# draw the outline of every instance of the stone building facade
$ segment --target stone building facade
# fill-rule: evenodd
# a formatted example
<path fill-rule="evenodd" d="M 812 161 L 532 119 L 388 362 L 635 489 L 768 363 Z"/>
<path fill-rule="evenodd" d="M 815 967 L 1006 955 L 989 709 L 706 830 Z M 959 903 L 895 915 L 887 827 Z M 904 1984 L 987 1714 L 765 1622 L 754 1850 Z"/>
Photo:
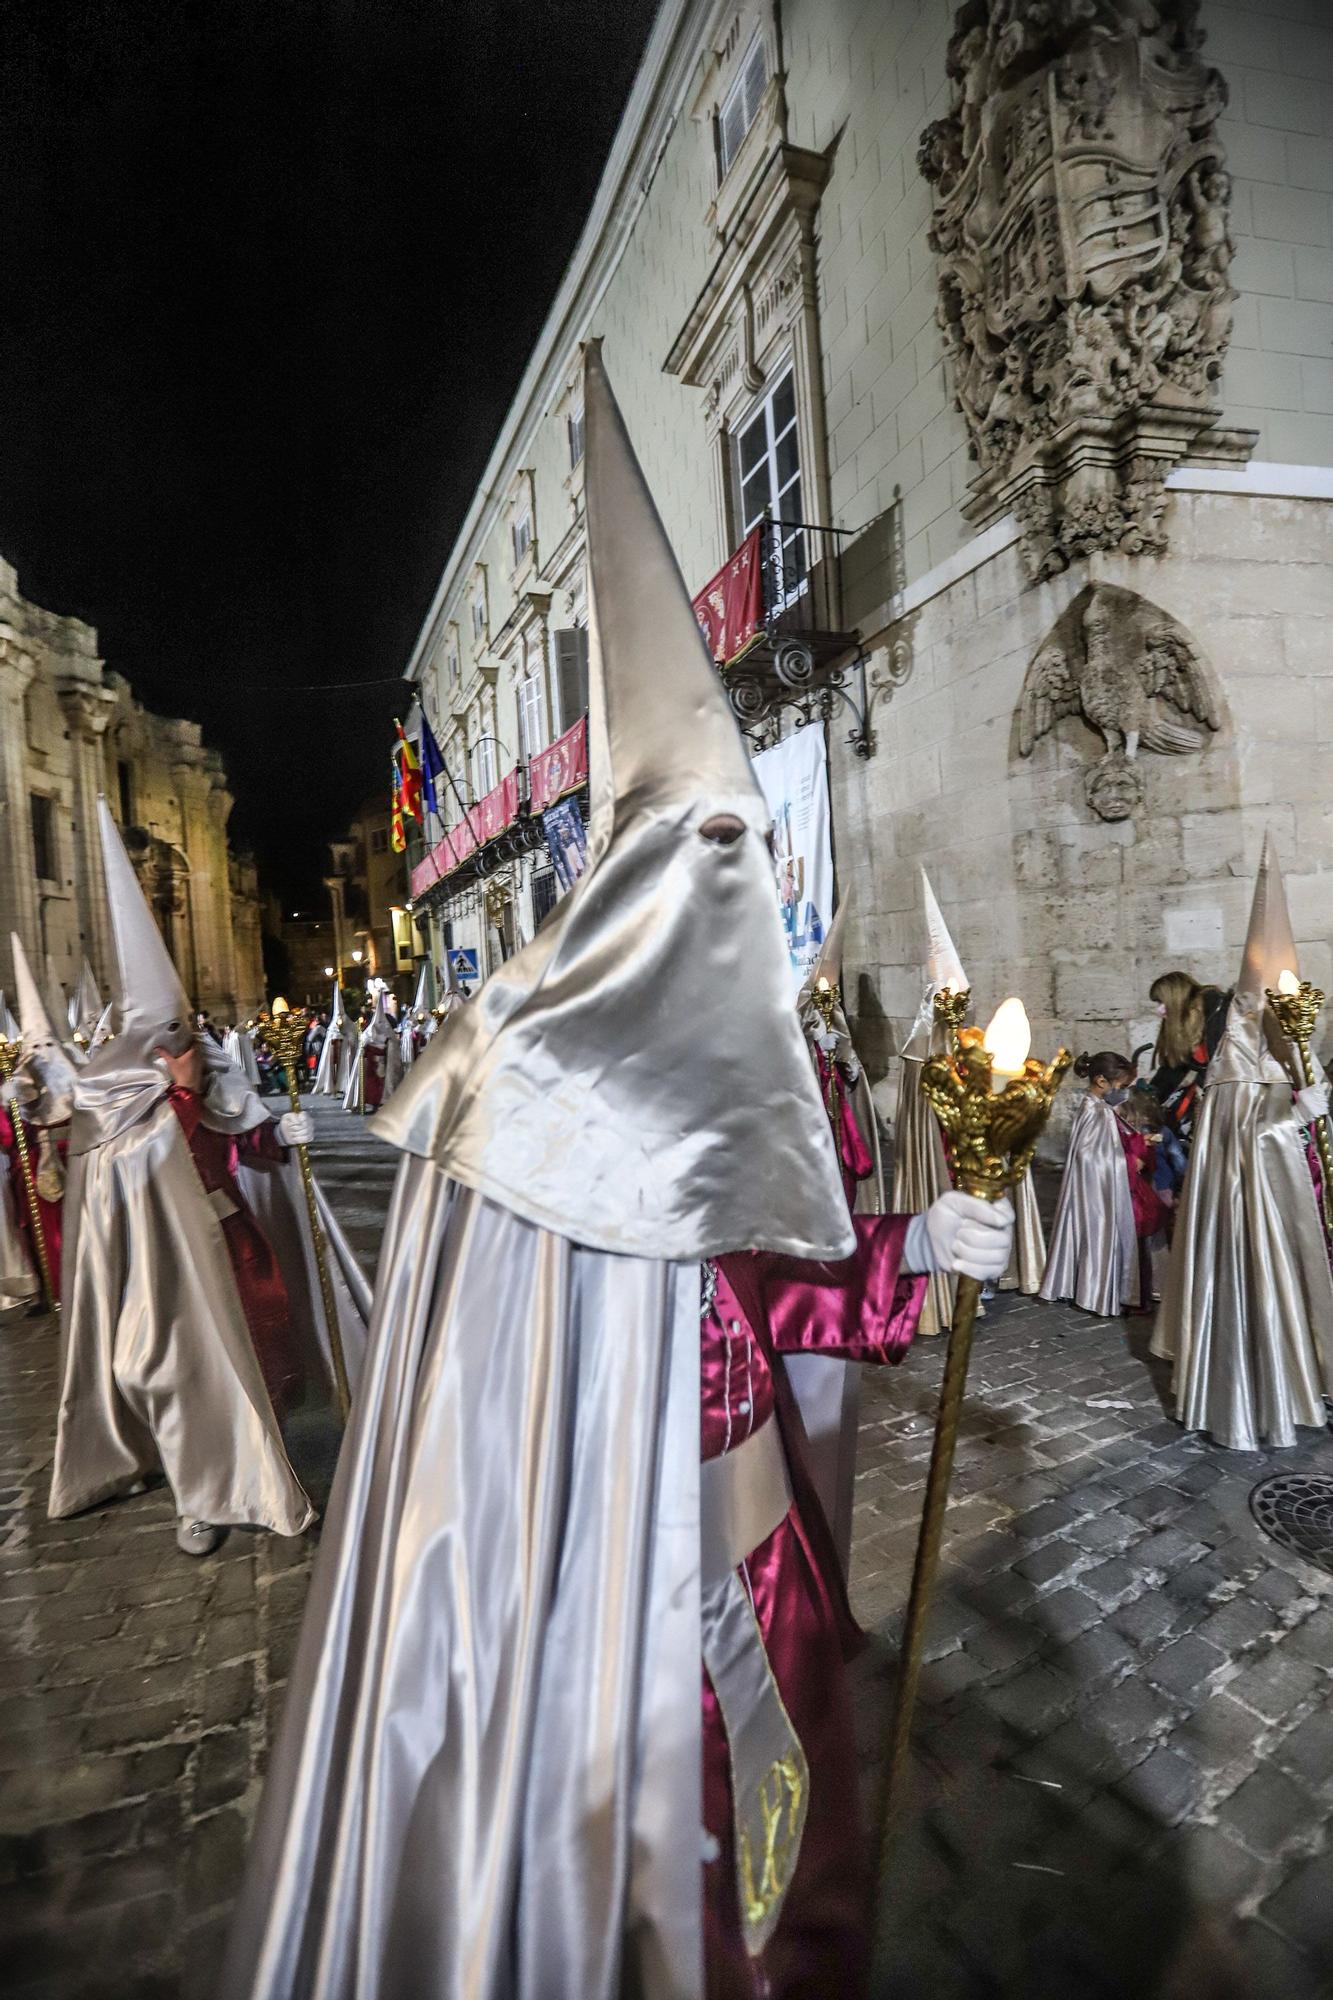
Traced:
<path fill-rule="evenodd" d="M 369 795 L 353 818 L 344 837 L 330 844 L 330 874 L 324 879 L 331 903 L 330 942 L 339 977 L 355 987 L 371 976 L 381 978 L 404 995 L 411 988 L 417 945 L 408 908 L 407 864 L 403 854 L 392 847 L 390 801 L 386 790 Z"/>
<path fill-rule="evenodd" d="M 47 612 L 22 597 L 13 568 L 0 561 L 0 977 L 12 993 L 10 931 L 17 931 L 39 978 L 71 992 L 86 956 L 105 994 L 115 992 L 115 961 L 102 875 L 95 806 L 98 792 L 105 793 L 187 990 L 198 1004 L 225 1021 L 254 1012 L 262 993 L 259 898 L 254 862 L 229 850 L 226 829 L 232 803 L 220 757 L 203 744 L 198 724 L 151 715 L 134 699 L 130 686 L 99 659 L 96 632 L 82 621 Z"/>
<path fill-rule="evenodd" d="M 1322 776 L 1333 724 L 1333 24 L 1316 0 L 781 0 L 664 0 L 586 228 L 447 565 L 409 669 L 468 797 L 523 757 L 565 724 L 557 661 L 585 617 L 580 479 L 579 341 L 596 334 L 687 580 L 698 589 L 759 524 L 809 628 L 805 648 L 728 670 L 734 702 L 757 743 L 798 725 L 827 728 L 840 890 L 851 895 L 847 993 L 883 1106 L 891 1105 L 898 1043 L 920 997 L 923 946 L 916 864 L 926 863 L 985 1015 L 1009 991 L 1025 997 L 1037 1044 L 1130 1048 L 1153 1035 L 1148 984 L 1170 965 L 1230 984 L 1265 826 L 1277 834 L 1305 977 L 1333 983 L 1333 817 Z M 462 871 L 431 900 L 481 932 L 487 885 Z M 520 933 L 532 919 L 532 861 L 507 863 Z"/>

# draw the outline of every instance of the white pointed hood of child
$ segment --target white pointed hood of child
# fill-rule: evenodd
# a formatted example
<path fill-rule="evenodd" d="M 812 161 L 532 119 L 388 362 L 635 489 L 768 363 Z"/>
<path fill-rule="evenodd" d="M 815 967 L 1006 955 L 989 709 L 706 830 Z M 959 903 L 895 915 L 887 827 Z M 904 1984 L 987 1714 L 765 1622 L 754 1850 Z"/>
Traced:
<path fill-rule="evenodd" d="M 1280 973 L 1286 970 L 1299 979 L 1300 971 L 1277 850 L 1271 832 L 1266 833 L 1257 876 L 1242 964 L 1223 1035 L 1209 1069 L 1208 1082 L 1291 1082 L 1290 1051 L 1266 1002 L 1266 991 L 1277 990 Z"/>
<path fill-rule="evenodd" d="M 31 1108 L 39 1123 L 59 1123 L 69 1116 L 69 1105 L 75 1077 L 75 1067 L 55 1034 L 19 935 L 11 934 L 18 1018 L 17 1027 L 22 1049 L 23 1070 L 39 1088 L 42 1098 Z"/>
<path fill-rule="evenodd" d="M 842 990 L 843 938 L 851 900 L 850 895 L 844 895 L 837 908 L 817 958 L 802 986 L 797 1001 L 797 1013 L 806 1037 L 812 1038 L 824 1033 L 824 1018 L 814 1003 L 814 995 L 822 980 L 839 993 L 832 1015 L 832 1028 L 850 1047 L 851 1039 L 845 1011 L 845 996 Z"/>
<path fill-rule="evenodd" d="M 825 1113 L 792 1000 L 789 964 L 767 846 L 769 815 L 595 347 L 587 350 L 585 483 L 590 593 L 590 818 L 587 868 L 534 939 L 494 972 L 430 1047 L 376 1121 L 377 1135 L 436 1162 L 448 1174 L 532 1222 L 595 1249 L 685 1262 L 754 1246 L 822 1259 L 849 1255 L 854 1240 Z"/>
<path fill-rule="evenodd" d="M 925 984 L 921 1003 L 901 1052 L 904 1057 L 925 1061 L 931 1054 L 935 996 L 947 986 L 956 991 L 966 991 L 970 984 L 925 868 L 920 866 L 920 883 L 926 944 L 924 964 Z"/>
<path fill-rule="evenodd" d="M 422 963 L 410 1017 L 415 1021 L 417 1015 L 429 1012 L 434 1004 L 433 995 L 433 967 L 429 958 Z"/>
<path fill-rule="evenodd" d="M 374 1010 L 363 1037 L 364 1045 L 376 1048 L 383 1048 L 397 1031 L 396 1026 L 388 1010 L 385 991 L 382 987 L 377 994 Z"/>
<path fill-rule="evenodd" d="M 95 1149 L 143 1117 L 166 1095 L 169 1078 L 155 1051 L 181 1055 L 196 1038 L 188 999 L 144 895 L 105 798 L 98 797 L 98 819 L 105 881 L 120 985 L 118 1031 L 92 1052 L 77 1074 L 70 1150 L 75 1155 Z M 209 1074 L 209 1121 L 224 1129 L 244 1129 L 257 1122 L 257 1103 L 245 1080 L 208 1036 L 201 1041 Z"/>
<path fill-rule="evenodd" d="M 71 1033 L 81 1033 L 90 1040 L 103 1012 L 103 1001 L 89 962 L 85 957 L 75 993 L 69 1004 L 69 1020 Z"/>

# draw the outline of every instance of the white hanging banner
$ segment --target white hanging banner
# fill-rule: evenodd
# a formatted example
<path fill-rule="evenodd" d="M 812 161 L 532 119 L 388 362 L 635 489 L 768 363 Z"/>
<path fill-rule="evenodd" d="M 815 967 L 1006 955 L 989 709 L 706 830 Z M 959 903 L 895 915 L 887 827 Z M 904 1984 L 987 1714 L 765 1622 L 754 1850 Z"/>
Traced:
<path fill-rule="evenodd" d="M 834 887 L 826 744 L 823 726 L 808 726 L 754 757 L 754 770 L 771 813 L 779 897 L 792 967 L 794 993 L 799 991 L 816 961 L 832 917 Z"/>

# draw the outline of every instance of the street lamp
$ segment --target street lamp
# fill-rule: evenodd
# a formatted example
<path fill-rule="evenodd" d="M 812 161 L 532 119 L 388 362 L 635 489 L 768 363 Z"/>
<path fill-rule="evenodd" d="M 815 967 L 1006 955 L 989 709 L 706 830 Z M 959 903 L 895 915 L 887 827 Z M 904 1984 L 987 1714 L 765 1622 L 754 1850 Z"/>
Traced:
<path fill-rule="evenodd" d="M 364 955 L 362 949 L 357 949 L 352 952 L 353 962 L 358 965 L 362 962 Z"/>
<path fill-rule="evenodd" d="M 331 964 L 324 967 L 324 973 L 325 977 L 331 979 L 334 977 L 335 969 Z"/>

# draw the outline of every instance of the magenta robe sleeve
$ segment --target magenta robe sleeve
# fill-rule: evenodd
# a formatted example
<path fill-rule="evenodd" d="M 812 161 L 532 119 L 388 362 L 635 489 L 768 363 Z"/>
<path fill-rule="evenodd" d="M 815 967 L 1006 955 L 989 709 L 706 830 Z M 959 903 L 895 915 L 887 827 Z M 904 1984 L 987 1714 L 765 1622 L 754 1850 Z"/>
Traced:
<path fill-rule="evenodd" d="M 781 1353 L 817 1353 L 862 1362 L 897 1362 L 909 1348 L 923 1303 L 928 1278 L 901 1272 L 901 1261 L 910 1216 L 853 1216 L 858 1251 L 841 1262 L 809 1262 L 761 1252 L 754 1257 L 767 1327 L 774 1348 Z"/>

